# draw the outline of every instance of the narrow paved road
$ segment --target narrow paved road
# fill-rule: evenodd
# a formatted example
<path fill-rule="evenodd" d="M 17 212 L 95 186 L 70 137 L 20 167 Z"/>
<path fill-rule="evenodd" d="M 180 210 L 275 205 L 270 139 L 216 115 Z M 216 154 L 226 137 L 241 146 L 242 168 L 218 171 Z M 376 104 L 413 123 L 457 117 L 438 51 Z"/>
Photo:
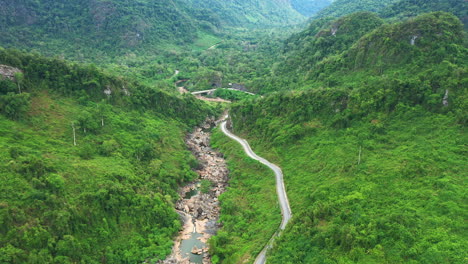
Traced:
<path fill-rule="evenodd" d="M 282 221 L 279 229 L 273 236 L 264 248 L 257 257 L 254 263 L 257 264 L 262 264 L 266 263 L 266 252 L 271 246 L 276 236 L 278 236 L 281 232 L 286 226 L 290 219 L 292 215 L 284 185 L 283 176 L 281 169 L 278 166 L 255 154 L 246 140 L 238 137 L 230 132 L 226 127 L 226 121 L 223 121 L 220 126 L 223 133 L 240 143 L 249 157 L 256 160 L 269 167 L 275 173 L 276 179 L 277 192 L 282 214 Z"/>

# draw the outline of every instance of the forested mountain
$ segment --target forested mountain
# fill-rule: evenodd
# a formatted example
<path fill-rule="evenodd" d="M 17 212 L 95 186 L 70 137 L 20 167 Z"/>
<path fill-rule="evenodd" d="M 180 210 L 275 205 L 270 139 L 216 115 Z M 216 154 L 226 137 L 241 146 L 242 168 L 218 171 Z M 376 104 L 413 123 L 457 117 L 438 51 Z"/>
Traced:
<path fill-rule="evenodd" d="M 466 206 L 468 87 L 467 2 L 463 0 L 335 0 L 91 0 L 69 1 L 36 0 L 0 1 L 0 46 L 18 48 L 29 52 L 0 48 L 0 149 L 0 251 L 0 263 L 154 263 L 168 255 L 175 235 L 180 228 L 179 216 L 174 210 L 178 187 L 196 177 L 194 170 L 200 166 L 183 142 L 186 132 L 210 116 L 221 114 L 222 104 L 207 104 L 177 90 L 180 85 L 191 91 L 233 86 L 245 88 L 260 94 L 253 96 L 220 89 L 213 95 L 235 100 L 228 108 L 234 132 L 248 140 L 257 153 L 282 167 L 293 218 L 268 254 L 268 263 L 465 263 L 467 258 Z M 219 197 L 222 227 L 208 243 L 213 263 L 251 263 L 274 231 L 279 218 L 272 173 L 247 157 L 237 145 L 215 129 L 212 143 L 225 155 L 232 178 L 227 192 Z"/>
<path fill-rule="evenodd" d="M 449 12 L 454 14 L 461 19 L 466 28 L 468 25 L 468 5 L 467 1 L 455 0 L 435 0 L 431 1 L 411 0 L 401 0 L 382 9 L 379 13 L 385 18 L 392 18 L 398 20 L 410 17 L 413 17 L 419 14 L 427 12 L 442 11 Z"/>
<path fill-rule="evenodd" d="M 273 68 L 271 75 L 264 84 L 258 84 L 259 91 L 271 91 L 317 87 L 322 85 L 329 86 L 335 86 L 348 80 L 338 81 L 345 75 L 355 74 L 350 69 L 372 69 L 377 73 L 381 74 L 387 70 L 398 68 L 406 68 L 408 72 L 400 71 L 404 74 L 408 74 L 416 66 L 424 68 L 442 62 L 447 56 L 452 58 L 462 50 L 465 35 L 462 24 L 457 18 L 447 13 L 440 12 L 426 15 L 397 24 L 383 24 L 383 20 L 371 13 L 357 13 L 335 20 L 323 19 L 312 22 L 308 29 L 293 36 L 285 42 L 283 58 Z M 348 86 L 353 86 L 352 82 Z"/>
<path fill-rule="evenodd" d="M 459 17 L 465 25 L 467 25 L 468 9 L 468 5 L 466 1 L 462 0 L 436 0 L 432 1 L 418 0 L 387 0 L 383 1 L 373 0 L 336 0 L 329 6 L 325 8 L 315 15 L 314 18 L 333 17 L 339 17 L 356 12 L 363 11 L 369 11 L 379 13 L 384 18 L 391 18 L 395 20 L 399 20 L 410 17 L 413 17 L 423 13 L 439 11 L 451 12 Z"/>
<path fill-rule="evenodd" d="M 349 14 L 356 12 L 363 11 L 368 11 L 375 12 L 379 11 L 385 7 L 397 2 L 401 0 L 382 0 L 384 1 L 378 0 L 335 0 L 329 6 L 317 13 L 314 17 L 315 18 L 333 17 L 336 18 Z"/>
<path fill-rule="evenodd" d="M 382 25 L 362 37 L 343 52 L 326 58 L 310 69 L 305 91 L 294 91 L 270 94 L 264 98 L 234 104 L 231 109 L 233 126 L 238 134 L 245 135 L 259 152 L 282 167 L 294 218 L 272 250 L 268 263 L 465 263 L 468 244 L 463 238 L 466 234 L 464 219 L 464 195 L 467 161 L 463 146 L 467 139 L 466 134 L 468 82 L 468 50 L 465 43 L 462 23 L 452 14 L 438 12 L 426 14 L 400 23 Z M 292 84 L 289 88 L 302 86 Z"/>
<path fill-rule="evenodd" d="M 233 26 L 241 27 L 264 26 L 270 27 L 273 26 L 285 26 L 291 24 L 296 24 L 304 21 L 305 18 L 293 8 L 289 0 L 249 0 L 231 1 L 209 0 L 182 0 L 190 4 L 189 5 L 196 10 L 209 10 L 214 13 L 219 17 L 223 24 Z"/>
<path fill-rule="evenodd" d="M 383 20 L 373 13 L 367 13 L 363 12 L 345 16 L 336 20 L 322 19 L 313 21 L 306 30 L 294 35 L 285 41 L 284 48 L 284 59 L 273 68 L 272 79 L 268 82 L 280 89 L 287 89 L 299 85 L 304 81 L 304 75 L 315 67 L 314 66 L 325 58 L 332 55 L 337 55 L 347 50 L 360 38 L 364 35 L 383 24 Z M 264 87 L 265 90 L 270 88 Z"/>
<path fill-rule="evenodd" d="M 186 0 L 172 0 L 157 1 L 141 0 L 135 1 L 113 0 L 106 1 L 96 0 L 87 0 L 76 2 L 60 2 L 48 0 L 33 1 L 29 0 L 16 1 L 0 0 L 0 26 L 3 30 L 0 39 L 0 45 L 5 47 L 32 48 L 45 52 L 55 51 L 61 54 L 71 54 L 76 58 L 103 53 L 107 56 L 113 56 L 131 51 L 140 51 L 146 54 L 156 54 L 172 45 L 181 46 L 187 46 L 206 35 L 217 35 L 223 27 L 262 27 L 283 26 L 303 22 L 306 18 L 294 9 L 289 1 L 260 1 L 256 0 L 230 1 L 212 0 L 208 1 Z"/>
<path fill-rule="evenodd" d="M 179 5 L 178 1 L 124 1 L 120 0 L 104 1 L 87 0 L 76 2 L 60 2 L 47 0 L 35 1 L 30 0 L 16 1 L 1 0 L 0 5 L 0 24 L 3 30 L 0 40 L 0 44 L 9 47 L 14 46 L 40 48 L 44 46 L 56 49 L 77 49 L 85 52 L 87 48 L 95 48 L 110 53 L 123 49 L 144 47 L 155 49 L 154 45 L 164 43 L 185 43 L 195 40 L 200 23 L 210 24 L 202 28 L 209 29 L 220 22 L 208 15 L 204 16 L 205 21 L 192 19 Z"/>
<path fill-rule="evenodd" d="M 2 73 L 15 72 L 14 78 L 0 78 L 0 143 L 1 149 L 0 184 L 0 263 L 134 263 L 164 258 L 171 250 L 172 238 L 180 228 L 179 217 L 172 207 L 178 196 L 175 188 L 181 183 L 191 179 L 196 175 L 190 168 L 196 165 L 195 159 L 186 149 L 183 140 L 185 131 L 211 114 L 212 110 L 192 97 L 175 97 L 157 89 L 143 86 L 130 80 L 105 74 L 94 66 L 83 66 L 14 51 L 0 49 L 0 62 Z"/>
<path fill-rule="evenodd" d="M 291 3 L 294 9 L 295 9 L 300 13 L 308 17 L 313 15 L 328 6 L 332 3 L 332 0 L 291 0 Z"/>

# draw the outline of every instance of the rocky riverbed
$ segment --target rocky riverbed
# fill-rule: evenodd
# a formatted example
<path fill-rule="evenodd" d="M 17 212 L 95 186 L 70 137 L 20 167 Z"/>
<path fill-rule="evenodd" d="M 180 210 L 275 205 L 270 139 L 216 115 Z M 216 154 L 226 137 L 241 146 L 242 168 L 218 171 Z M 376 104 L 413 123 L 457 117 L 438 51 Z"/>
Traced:
<path fill-rule="evenodd" d="M 227 166 L 222 154 L 213 150 L 210 146 L 210 129 L 216 125 L 215 118 L 210 118 L 200 127 L 195 128 L 195 130 L 187 136 L 185 141 L 187 145 L 199 162 L 199 166 L 196 171 L 199 175 L 199 179 L 179 189 L 180 200 L 176 202 L 176 208 L 184 223 L 184 227 L 177 238 L 171 254 L 166 260 L 159 263 L 168 264 L 187 264 L 194 263 L 192 259 L 200 259 L 195 263 L 211 263 L 210 257 L 206 243 L 209 238 L 214 235 L 220 226 L 217 222 L 219 218 L 220 208 L 218 198 L 226 189 L 228 180 L 228 171 Z M 200 181 L 211 181 L 211 187 L 207 188 L 200 188 Z"/>

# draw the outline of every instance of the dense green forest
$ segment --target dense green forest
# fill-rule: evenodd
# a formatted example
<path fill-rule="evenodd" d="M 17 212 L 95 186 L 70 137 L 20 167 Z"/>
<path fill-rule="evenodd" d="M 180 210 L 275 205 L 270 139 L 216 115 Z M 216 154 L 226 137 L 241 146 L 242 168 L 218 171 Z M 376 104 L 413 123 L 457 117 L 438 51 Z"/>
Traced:
<path fill-rule="evenodd" d="M 394 3 L 401 1 L 402 0 L 387 0 L 383 1 L 379 0 L 335 0 L 330 5 L 319 12 L 313 17 L 316 18 L 321 18 L 332 17 L 336 18 L 356 12 L 362 11 L 366 11 L 377 12 L 386 7 Z"/>
<path fill-rule="evenodd" d="M 0 64 L 14 66 L 21 70 L 13 80 L 0 80 L 0 145 L 3 150 L 0 156 L 1 162 L 0 221 L 2 225 L 0 232 L 0 263 L 133 263 L 163 258 L 171 251 L 172 239 L 180 227 L 179 218 L 173 209 L 173 203 L 178 197 L 176 190 L 180 183 L 193 179 L 197 175 L 190 169 L 197 164 L 194 157 L 186 149 L 183 139 L 186 130 L 202 121 L 208 115 L 214 114 L 212 109 L 191 97 L 174 97 L 156 88 L 150 88 L 125 79 L 104 74 L 93 65 L 83 66 L 11 50 L 0 50 Z"/>
<path fill-rule="evenodd" d="M 0 263 L 154 263 L 170 254 L 172 242 L 181 226 L 174 204 L 178 197 L 177 188 L 198 176 L 194 171 L 199 165 L 184 143 L 185 134 L 208 117 L 220 115 L 225 105 L 204 103 L 187 94 L 180 94 L 177 86 L 192 91 L 237 86 L 259 94 L 255 96 L 233 90 L 217 89 L 213 96 L 234 101 L 228 107 L 235 133 L 249 140 L 255 151 L 282 168 L 294 217 L 268 254 L 268 263 L 463 263 L 467 260 L 466 201 L 468 83 L 467 2 L 462 0 L 390 0 L 386 1 L 364 0 L 242 0 L 238 1 L 166 0 L 162 1 L 90 0 L 63 2 L 44 0 L 0 1 L 0 47 L 0 71 L 13 72 L 7 79 L 0 76 L 0 178 Z M 228 162 L 231 178 L 227 192 L 220 196 L 222 227 L 208 243 L 213 263 L 251 263 L 277 228 L 281 219 L 272 172 L 244 155 L 240 146 L 215 129 L 212 136 L 212 146 L 221 151 Z"/>
<path fill-rule="evenodd" d="M 466 62 L 465 32 L 462 23 L 452 14 L 441 12 L 435 12 L 417 17 L 406 21 L 393 24 L 383 24 L 382 20 L 371 13 L 357 13 L 332 21 L 320 20 L 313 22 L 309 28 L 302 32 L 292 36 L 286 43 L 284 52 L 285 57 L 275 65 L 269 77 L 265 78 L 263 83 L 256 83 L 252 86 L 261 93 L 283 90 L 302 89 L 307 89 L 315 87 L 328 87 L 343 86 L 352 87 L 362 85 L 362 77 L 371 76 L 368 81 L 383 82 L 384 86 L 391 79 L 402 79 L 406 81 L 420 74 L 429 75 L 424 70 L 435 71 L 439 74 L 457 74 L 450 67 L 464 67 Z M 439 79 L 433 81 L 442 82 L 446 80 Z M 449 67 L 444 72 L 443 67 Z"/>
<path fill-rule="evenodd" d="M 296 24 L 304 21 L 305 17 L 298 12 L 291 4 L 290 1 L 278 0 L 272 0 L 268 1 L 262 0 L 249 0 L 231 1 L 209 0 L 182 0 L 187 3 L 188 3 L 190 7 L 202 10 L 209 10 L 221 18 L 222 23 L 229 26 L 244 27 L 271 27 L 272 25 L 281 26 L 286 26 L 290 24 Z M 204 17 L 203 13 L 200 17 Z M 303 11 L 305 8 L 301 8 Z"/>
<path fill-rule="evenodd" d="M 241 147 L 235 142 L 223 135 L 221 131 L 216 130 L 212 138 L 212 145 L 224 153 L 228 162 L 230 174 L 230 186 L 227 192 L 220 197 L 222 208 L 220 221 L 223 223 L 223 227 L 219 230 L 217 234 L 210 242 L 210 250 L 213 255 L 212 260 L 213 264 L 222 263 L 243 263 L 247 262 L 252 263 L 255 258 L 276 230 L 280 222 L 280 210 L 277 203 L 277 199 L 275 189 L 275 179 L 272 172 L 258 162 L 253 160 L 246 156 Z"/>
<path fill-rule="evenodd" d="M 411 0 L 402 0 L 386 7 L 379 12 L 383 17 L 388 18 L 392 18 L 396 20 L 404 19 L 409 17 L 413 17 L 422 13 L 430 12 L 439 11 L 449 12 L 454 14 L 461 19 L 466 28 L 468 25 L 468 4 L 466 1 L 454 0 L 435 0 L 431 1 Z"/>
<path fill-rule="evenodd" d="M 464 219 L 466 215 L 465 199 L 467 160 L 465 155 L 468 75 L 467 66 L 468 56 L 462 23 L 453 15 L 441 12 L 426 14 L 401 23 L 379 25 L 371 33 L 365 34 L 343 52 L 330 55 L 311 68 L 304 82 L 271 90 L 301 88 L 305 90 L 275 93 L 262 98 L 239 102 L 231 107 L 233 126 L 237 132 L 249 139 L 260 153 L 283 168 L 294 219 L 271 251 L 269 262 L 276 263 L 464 263 L 468 246 L 463 238 L 466 234 Z M 294 44 L 301 43 L 300 39 L 314 28 L 314 23 L 311 28 L 292 38 Z M 355 16 L 370 17 L 367 12 Z M 287 73 L 277 78 L 287 78 Z M 301 51 L 307 51 L 299 45 Z"/>
<path fill-rule="evenodd" d="M 314 1 L 306 0 L 291 0 L 291 3 L 292 7 L 302 14 L 309 17 L 315 14 L 321 10 L 328 6 L 332 3 L 332 0 L 312 0 Z"/>
<path fill-rule="evenodd" d="M 464 239 L 466 232 L 464 220 L 466 216 L 465 192 L 467 164 L 464 146 L 466 139 L 466 128 L 459 123 L 453 113 L 444 114 L 428 112 L 420 106 L 399 105 L 397 109 L 389 113 L 379 111 L 370 113 L 366 116 L 347 121 L 347 126 L 337 128 L 329 121 L 342 119 L 341 114 L 332 114 L 332 109 L 323 113 L 318 112 L 313 104 L 303 104 L 304 98 L 300 94 L 276 98 L 291 109 L 301 109 L 293 106 L 300 104 L 306 110 L 313 109 L 314 117 L 298 122 L 292 111 L 282 116 L 276 113 L 265 116 L 254 113 L 249 120 L 243 119 L 244 114 L 235 118 L 237 130 L 257 143 L 255 149 L 270 160 L 274 160 L 283 169 L 294 218 L 270 254 L 269 263 L 464 263 L 468 246 Z M 254 122 L 269 128 L 273 135 L 247 125 Z M 233 109 L 232 113 L 243 113 L 244 104 Z M 315 95 L 310 102 L 329 97 Z M 274 101 L 261 103 L 276 109 Z"/>
<path fill-rule="evenodd" d="M 4 29 L 0 39 L 0 45 L 6 47 L 33 48 L 46 53 L 56 52 L 75 59 L 86 59 L 98 62 L 94 56 L 110 56 L 123 55 L 129 52 L 139 51 L 146 55 L 154 55 L 181 46 L 187 47 L 197 40 L 203 40 L 208 35 L 222 35 L 222 29 L 232 26 L 241 27 L 268 25 L 274 24 L 283 26 L 303 22 L 305 17 L 292 8 L 288 1 L 257 1 L 245 0 L 236 2 L 212 0 L 208 1 L 184 0 L 168 1 L 150 1 L 146 0 L 134 1 L 113 0 L 107 1 L 94 1 L 88 0 L 74 3 L 70 2 L 63 3 L 49 0 L 31 1 L 33 0 L 13 1 L 1 0 L 0 5 L 0 26 Z"/>

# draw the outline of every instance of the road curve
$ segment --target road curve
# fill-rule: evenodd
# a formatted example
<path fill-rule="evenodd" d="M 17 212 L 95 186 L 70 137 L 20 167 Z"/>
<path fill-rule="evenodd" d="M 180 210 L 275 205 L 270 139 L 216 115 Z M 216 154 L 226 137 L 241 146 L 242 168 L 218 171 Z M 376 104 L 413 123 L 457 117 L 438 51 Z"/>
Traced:
<path fill-rule="evenodd" d="M 246 140 L 238 137 L 229 131 L 226 126 L 226 121 L 223 121 L 220 125 L 222 132 L 229 137 L 234 140 L 241 144 L 244 150 L 249 157 L 258 161 L 267 166 L 274 171 L 276 178 L 276 182 L 277 192 L 282 214 L 282 221 L 279 230 L 275 233 L 267 244 L 257 257 L 254 263 L 257 264 L 262 264 L 266 263 L 266 253 L 271 246 L 276 236 L 279 236 L 281 232 L 286 226 L 290 219 L 291 219 L 292 215 L 287 195 L 285 190 L 282 171 L 278 166 L 255 154 Z"/>

